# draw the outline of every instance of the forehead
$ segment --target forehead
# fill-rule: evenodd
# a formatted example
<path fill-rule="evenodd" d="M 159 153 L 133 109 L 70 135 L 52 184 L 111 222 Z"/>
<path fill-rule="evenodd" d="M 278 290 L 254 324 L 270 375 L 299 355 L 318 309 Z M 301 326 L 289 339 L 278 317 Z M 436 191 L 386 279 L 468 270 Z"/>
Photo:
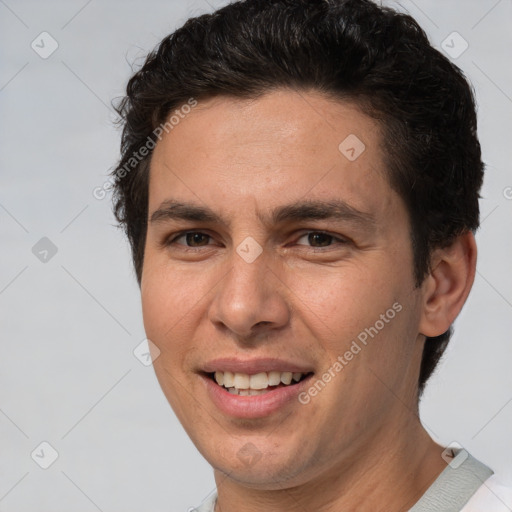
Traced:
<path fill-rule="evenodd" d="M 276 90 L 254 99 L 240 99 L 222 96 L 202 101 L 180 120 L 157 144 L 151 161 L 149 209 L 150 213 L 169 197 L 213 205 L 225 212 L 231 211 L 240 215 L 254 205 L 261 219 L 263 210 L 301 199 L 342 199 L 355 209 L 373 214 L 383 214 L 397 198 L 387 182 L 379 127 L 377 123 L 365 115 L 353 104 L 330 99 L 317 92 Z"/>

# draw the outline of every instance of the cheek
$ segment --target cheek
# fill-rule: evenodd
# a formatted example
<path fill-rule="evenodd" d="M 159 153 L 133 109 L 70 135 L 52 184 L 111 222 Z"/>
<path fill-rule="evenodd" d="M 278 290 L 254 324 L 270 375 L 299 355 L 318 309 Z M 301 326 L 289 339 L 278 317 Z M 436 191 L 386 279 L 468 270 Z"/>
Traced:
<path fill-rule="evenodd" d="M 175 373 L 185 373 L 194 354 L 204 344 L 204 340 L 198 336 L 199 329 L 204 328 L 209 304 L 214 299 L 221 271 L 214 268 L 200 271 L 190 266 L 171 265 L 164 256 L 149 253 L 145 261 L 145 266 L 141 286 L 141 294 L 143 321 L 146 335 L 161 350 L 161 355 L 155 363 L 157 374 L 159 367 L 172 368 Z"/>
<path fill-rule="evenodd" d="M 147 258 L 141 286 L 141 294 L 143 321 L 146 335 L 160 350 L 160 354 L 153 362 L 153 366 L 156 376 L 165 395 L 180 421 L 186 417 L 187 406 L 183 394 L 183 389 L 189 385 L 188 377 L 185 371 L 187 356 L 194 349 L 189 340 L 195 339 L 193 325 L 200 321 L 193 317 L 194 313 L 193 305 L 199 298 L 189 291 L 194 288 L 179 272 L 171 271 L 163 265 L 156 265 L 154 260 Z"/>
<path fill-rule="evenodd" d="M 180 340 L 185 338 L 181 331 L 190 321 L 189 315 L 193 314 L 194 306 L 198 299 L 197 287 L 198 283 L 191 280 L 175 269 L 171 270 L 164 264 L 160 264 L 151 257 L 147 257 L 141 285 L 141 294 L 142 310 L 144 326 L 147 337 L 155 343 L 163 352 L 171 348 L 174 356 L 180 353 Z M 180 337 L 175 335 L 180 329 Z"/>
<path fill-rule="evenodd" d="M 295 275 L 290 274 L 288 282 L 299 309 L 309 318 L 312 325 L 316 325 L 326 335 L 321 338 L 334 344 L 353 339 L 365 328 L 372 325 L 379 320 L 381 314 L 385 314 L 403 293 L 404 283 L 394 282 L 393 275 L 398 275 L 388 270 L 386 261 L 375 255 L 373 264 L 352 262 L 338 267 L 313 267 L 309 270 L 303 269 Z"/>
<path fill-rule="evenodd" d="M 163 334 L 173 324 L 169 314 L 170 311 L 175 312 L 177 303 L 174 293 L 169 293 L 168 280 L 163 276 L 150 271 L 145 273 L 141 285 L 141 296 L 143 320 L 146 333 L 149 339 L 153 341 L 161 348 Z"/>

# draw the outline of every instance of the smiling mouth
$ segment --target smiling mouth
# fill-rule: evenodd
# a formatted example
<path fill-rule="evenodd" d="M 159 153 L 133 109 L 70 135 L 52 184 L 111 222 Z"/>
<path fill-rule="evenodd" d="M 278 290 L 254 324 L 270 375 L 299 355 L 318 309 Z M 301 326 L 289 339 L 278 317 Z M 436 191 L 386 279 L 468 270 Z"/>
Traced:
<path fill-rule="evenodd" d="M 261 372 L 253 375 L 238 373 L 217 371 L 206 375 L 217 384 L 231 394 L 241 396 L 253 396 L 265 394 L 277 389 L 284 387 L 289 387 L 297 384 L 310 377 L 314 373 L 288 372 L 273 371 L 267 372 Z"/>

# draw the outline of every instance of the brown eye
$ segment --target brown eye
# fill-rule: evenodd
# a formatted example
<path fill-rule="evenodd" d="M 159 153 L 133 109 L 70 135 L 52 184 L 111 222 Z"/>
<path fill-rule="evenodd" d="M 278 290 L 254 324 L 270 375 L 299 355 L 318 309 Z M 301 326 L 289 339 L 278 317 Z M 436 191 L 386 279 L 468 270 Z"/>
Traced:
<path fill-rule="evenodd" d="M 193 232 L 185 234 L 186 238 L 187 244 L 194 246 L 196 244 L 201 245 L 201 246 L 206 244 L 202 243 L 201 242 L 201 241 L 206 242 L 204 241 L 208 242 L 209 236 L 202 233 Z"/>
<path fill-rule="evenodd" d="M 318 231 L 314 231 L 312 232 L 306 233 L 299 238 L 299 241 L 307 236 L 307 241 L 310 246 L 315 248 L 331 246 L 333 241 L 336 241 L 342 244 L 347 242 L 344 239 L 336 237 L 327 233 Z M 299 245 L 305 245 L 300 243 L 299 243 Z"/>
<path fill-rule="evenodd" d="M 312 233 L 308 234 L 308 242 L 315 246 L 329 246 L 333 239 L 333 237 L 327 234 L 323 233 Z"/>
<path fill-rule="evenodd" d="M 209 235 L 199 232 L 186 232 L 176 237 L 169 241 L 169 244 L 177 243 L 177 241 L 184 238 L 186 244 L 178 243 L 178 245 L 185 245 L 189 247 L 196 247 L 207 246 L 208 242 L 211 237 Z"/>

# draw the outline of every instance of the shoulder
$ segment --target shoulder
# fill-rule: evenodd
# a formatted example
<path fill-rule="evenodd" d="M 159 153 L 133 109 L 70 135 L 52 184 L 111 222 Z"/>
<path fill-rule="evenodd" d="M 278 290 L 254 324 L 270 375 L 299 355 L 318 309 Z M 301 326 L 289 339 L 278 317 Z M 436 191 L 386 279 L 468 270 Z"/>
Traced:
<path fill-rule="evenodd" d="M 215 492 L 207 498 L 202 504 L 195 508 L 190 509 L 186 512 L 214 512 L 215 504 L 217 497 L 217 493 Z"/>
<path fill-rule="evenodd" d="M 482 484 L 460 512 L 510 512 L 512 509 L 512 478 L 506 479 L 494 474 L 482 483 Z"/>

